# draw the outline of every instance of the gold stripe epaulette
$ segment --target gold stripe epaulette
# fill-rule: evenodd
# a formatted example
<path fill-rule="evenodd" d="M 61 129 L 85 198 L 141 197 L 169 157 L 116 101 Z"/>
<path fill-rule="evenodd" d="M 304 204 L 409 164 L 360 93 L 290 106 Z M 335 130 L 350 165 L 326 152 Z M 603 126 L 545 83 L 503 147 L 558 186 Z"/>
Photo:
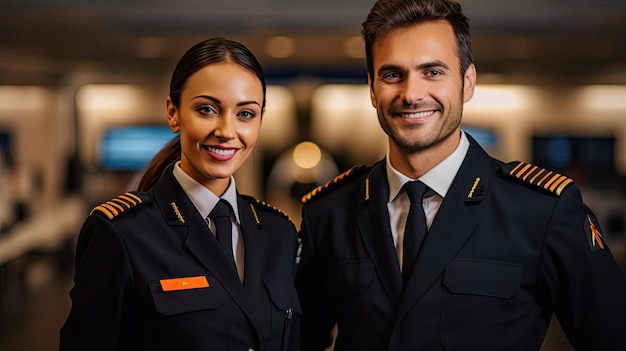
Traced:
<path fill-rule="evenodd" d="M 282 216 L 291 222 L 292 220 L 290 216 L 287 213 L 280 209 L 264 201 L 254 198 L 252 198 L 261 209 L 268 210 L 271 212 L 273 212 Z M 260 225 L 261 221 L 253 206 L 251 206 L 252 211 L 256 221 L 258 225 L 259 223 Z"/>
<path fill-rule="evenodd" d="M 532 164 L 517 161 L 506 165 L 506 169 L 511 169 L 505 172 L 511 176 L 524 182 L 559 196 L 566 188 L 574 183 L 572 179 L 568 177 Z"/>
<path fill-rule="evenodd" d="M 90 215 L 97 211 L 107 216 L 111 220 L 130 209 L 135 207 L 144 202 L 140 197 L 132 193 L 128 192 L 124 194 L 110 200 L 95 207 L 91 210 Z"/>
<path fill-rule="evenodd" d="M 317 187 L 302 197 L 300 201 L 304 204 L 320 194 L 331 188 L 335 185 L 340 183 L 350 178 L 355 175 L 358 175 L 369 167 L 363 166 L 356 166 L 338 175 L 334 178 L 328 181 L 324 184 Z"/>

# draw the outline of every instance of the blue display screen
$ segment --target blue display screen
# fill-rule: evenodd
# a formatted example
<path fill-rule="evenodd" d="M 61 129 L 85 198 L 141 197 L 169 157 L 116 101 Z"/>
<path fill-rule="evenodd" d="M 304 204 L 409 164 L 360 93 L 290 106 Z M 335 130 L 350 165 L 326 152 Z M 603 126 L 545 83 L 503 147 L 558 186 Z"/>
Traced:
<path fill-rule="evenodd" d="M 499 138 L 497 134 L 492 130 L 487 128 L 472 126 L 462 125 L 461 128 L 463 131 L 470 135 L 484 148 L 490 149 L 498 146 L 499 142 Z"/>
<path fill-rule="evenodd" d="M 597 188 L 605 188 L 613 186 L 617 176 L 615 165 L 615 152 L 616 140 L 614 136 L 597 136 L 554 134 L 534 135 L 532 139 L 532 162 L 540 166 L 560 173 L 569 176 L 581 186 L 587 186 Z"/>
<path fill-rule="evenodd" d="M 126 126 L 109 128 L 102 136 L 100 140 L 99 158 L 100 165 L 107 170 L 123 170 L 134 171 L 142 169 L 163 146 L 172 139 L 175 135 L 168 126 L 162 126 L 143 125 L 139 126 Z"/>

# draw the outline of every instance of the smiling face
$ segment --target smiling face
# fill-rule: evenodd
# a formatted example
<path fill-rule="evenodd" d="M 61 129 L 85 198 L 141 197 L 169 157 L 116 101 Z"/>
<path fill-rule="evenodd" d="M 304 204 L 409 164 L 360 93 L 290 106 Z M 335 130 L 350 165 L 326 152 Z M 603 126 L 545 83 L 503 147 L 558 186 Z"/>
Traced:
<path fill-rule="evenodd" d="M 260 130 L 264 96 L 262 84 L 255 74 L 234 63 L 226 62 L 207 65 L 189 77 L 182 92 L 179 107 L 175 107 L 170 98 L 167 99 L 168 122 L 173 132 L 179 132 L 182 152 L 180 167 L 184 172 L 219 196 L 224 192 L 228 185 L 230 176 L 236 172 L 252 152 Z"/>
<path fill-rule="evenodd" d="M 372 104 L 377 109 L 378 119 L 389 140 L 391 161 L 399 170 L 398 161 L 428 150 L 435 164 L 442 160 L 454 151 L 459 141 L 463 103 L 472 98 L 475 82 L 475 69 L 472 64 L 466 71 L 465 75 L 461 77 L 457 45 L 453 30 L 449 23 L 441 20 L 422 23 L 405 28 L 397 29 L 377 39 L 373 46 L 373 67 L 374 77 L 368 75 Z"/>

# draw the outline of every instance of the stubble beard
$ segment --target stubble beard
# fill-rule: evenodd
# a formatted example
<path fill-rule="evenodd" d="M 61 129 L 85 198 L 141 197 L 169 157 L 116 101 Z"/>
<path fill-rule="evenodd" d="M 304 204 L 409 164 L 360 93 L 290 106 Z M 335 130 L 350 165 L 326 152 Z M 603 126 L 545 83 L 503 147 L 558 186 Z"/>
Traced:
<path fill-rule="evenodd" d="M 413 133 L 403 133 L 399 130 L 398 126 L 389 122 L 394 118 L 393 113 L 389 112 L 386 117 L 379 107 L 377 110 L 378 120 L 383 130 L 394 143 L 401 149 L 408 153 L 420 152 L 434 147 L 448 138 L 455 132 L 460 125 L 462 116 L 463 107 L 462 103 L 451 107 L 448 114 L 442 118 L 436 128 L 423 137 L 419 138 L 411 138 Z M 405 129 L 413 129 L 420 128 L 422 125 L 407 125 Z M 443 107 L 440 111 L 444 112 Z"/>

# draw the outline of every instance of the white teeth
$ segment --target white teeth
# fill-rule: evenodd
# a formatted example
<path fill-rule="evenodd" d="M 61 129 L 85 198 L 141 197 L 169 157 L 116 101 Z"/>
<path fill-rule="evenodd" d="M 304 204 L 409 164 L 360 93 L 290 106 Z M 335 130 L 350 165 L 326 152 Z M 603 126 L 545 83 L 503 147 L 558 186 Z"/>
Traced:
<path fill-rule="evenodd" d="M 210 147 L 206 147 L 207 150 L 212 153 L 222 156 L 229 156 L 233 155 L 236 151 L 236 149 L 221 149 Z"/>
<path fill-rule="evenodd" d="M 430 115 L 434 113 L 434 111 L 423 111 L 425 112 L 411 113 L 404 113 L 401 115 L 405 118 L 422 118 Z"/>

